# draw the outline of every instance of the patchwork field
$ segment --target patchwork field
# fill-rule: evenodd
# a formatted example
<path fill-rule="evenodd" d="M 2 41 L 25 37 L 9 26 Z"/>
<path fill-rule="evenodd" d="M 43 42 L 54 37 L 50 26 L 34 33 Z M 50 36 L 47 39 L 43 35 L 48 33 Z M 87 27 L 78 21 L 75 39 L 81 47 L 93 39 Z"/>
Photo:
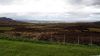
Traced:
<path fill-rule="evenodd" d="M 88 23 L 90 24 L 88 24 L 72 23 L 73 24 L 69 23 L 61 23 L 55 24 L 57 23 L 47 24 L 31 24 L 27 23 L 29 24 L 26 24 L 22 25 L 24 24 L 16 25 L 18 24 L 14 25 L 1 25 L 0 28 L 0 33 L 2 33 L 6 35 L 18 37 L 20 37 L 20 36 L 24 38 L 22 39 L 26 38 L 34 40 L 40 40 L 44 41 L 59 42 L 69 43 L 82 44 L 87 44 L 85 45 L 92 44 L 90 45 L 95 44 L 100 45 L 100 29 L 99 25 L 93 24 Z"/>
<path fill-rule="evenodd" d="M 11 19 L 9 18 L 3 17 L 1 18 L 0 19 L 0 56 L 96 56 L 100 55 L 100 22 L 86 23 L 29 23 L 17 21 Z"/>

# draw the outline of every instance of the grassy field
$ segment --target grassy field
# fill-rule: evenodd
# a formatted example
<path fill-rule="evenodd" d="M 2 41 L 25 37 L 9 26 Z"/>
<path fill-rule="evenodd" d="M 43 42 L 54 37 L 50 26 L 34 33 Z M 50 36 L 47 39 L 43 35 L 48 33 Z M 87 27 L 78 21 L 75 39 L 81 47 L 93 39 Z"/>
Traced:
<path fill-rule="evenodd" d="M 0 30 L 11 30 L 15 28 L 9 27 L 0 27 Z"/>
<path fill-rule="evenodd" d="M 42 44 L 36 43 L 24 42 L 16 41 L 4 40 L 0 40 L 0 56 L 86 56 L 99 55 L 100 53 L 100 47 L 98 46 L 92 46 L 78 45 L 61 45 L 47 44 Z"/>

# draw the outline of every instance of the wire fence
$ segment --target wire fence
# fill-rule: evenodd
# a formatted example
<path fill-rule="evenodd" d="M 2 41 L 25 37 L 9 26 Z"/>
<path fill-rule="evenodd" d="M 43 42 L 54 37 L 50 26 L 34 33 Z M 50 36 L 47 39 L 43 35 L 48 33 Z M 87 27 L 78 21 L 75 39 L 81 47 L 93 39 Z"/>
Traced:
<path fill-rule="evenodd" d="M 3 36 L 6 35 L 6 36 L 7 37 L 2 37 L 3 38 L 7 39 L 5 38 L 12 39 L 16 39 L 27 40 L 25 39 L 33 41 L 35 40 L 44 41 L 55 42 L 64 44 L 71 43 L 76 44 L 80 44 L 93 45 L 95 44 L 100 45 L 100 33 L 96 33 L 86 32 L 79 33 L 73 32 L 74 33 L 70 32 L 72 33 L 68 32 L 61 32 L 57 33 L 51 32 L 41 32 L 37 34 L 34 34 L 34 33 L 30 35 L 30 33 L 28 36 L 24 36 L 19 33 L 19 34 L 15 32 L 15 33 L 11 35 L 9 33 L 7 36 L 7 34 L 0 34 L 0 39 L 1 37 L 1 35 Z M 27 34 L 27 33 L 26 32 L 26 34 Z M 16 38 L 16 36 L 17 36 L 17 37 Z"/>

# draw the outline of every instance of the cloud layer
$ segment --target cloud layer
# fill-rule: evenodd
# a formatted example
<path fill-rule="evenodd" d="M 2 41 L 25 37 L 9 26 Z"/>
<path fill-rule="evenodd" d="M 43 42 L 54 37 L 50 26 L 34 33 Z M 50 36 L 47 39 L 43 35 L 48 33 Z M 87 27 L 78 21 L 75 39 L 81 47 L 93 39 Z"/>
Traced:
<path fill-rule="evenodd" d="M 0 5 L 8 5 L 13 3 L 14 2 L 16 1 L 14 0 L 0 0 Z"/>
<path fill-rule="evenodd" d="M 85 21 L 85 22 L 88 21 L 100 21 L 100 0 L 0 0 L 0 15 L 1 17 L 4 16 L 10 17 L 16 19 L 23 18 L 19 20 L 21 20 L 25 19 L 32 20 L 56 20 L 70 22 Z"/>

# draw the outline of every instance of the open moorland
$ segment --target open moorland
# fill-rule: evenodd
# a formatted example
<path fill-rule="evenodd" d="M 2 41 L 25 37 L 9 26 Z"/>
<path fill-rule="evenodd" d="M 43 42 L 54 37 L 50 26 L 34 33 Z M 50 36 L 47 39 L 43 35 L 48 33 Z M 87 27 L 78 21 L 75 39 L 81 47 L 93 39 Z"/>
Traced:
<path fill-rule="evenodd" d="M 0 18 L 0 55 L 3 56 L 93 56 L 100 55 L 100 45 L 99 47 L 100 43 L 100 22 L 83 23 L 29 23 L 18 21 L 13 20 L 8 18 L 2 17 L 4 18 Z"/>
<path fill-rule="evenodd" d="M 3 23 L 3 22 L 1 23 L 0 21 L 0 34 L 10 36 L 15 36 L 19 37 L 17 36 L 21 37 L 20 36 L 24 38 L 35 40 L 49 41 L 54 42 L 59 42 L 57 43 L 61 42 L 65 44 L 66 43 L 73 43 L 80 44 L 84 44 L 88 45 L 86 44 L 92 44 L 90 45 L 95 44 L 100 45 L 100 27 L 98 23 L 33 23 L 35 24 L 30 23 L 20 22 L 15 22 L 11 21 L 8 23 L 9 22 Z"/>

